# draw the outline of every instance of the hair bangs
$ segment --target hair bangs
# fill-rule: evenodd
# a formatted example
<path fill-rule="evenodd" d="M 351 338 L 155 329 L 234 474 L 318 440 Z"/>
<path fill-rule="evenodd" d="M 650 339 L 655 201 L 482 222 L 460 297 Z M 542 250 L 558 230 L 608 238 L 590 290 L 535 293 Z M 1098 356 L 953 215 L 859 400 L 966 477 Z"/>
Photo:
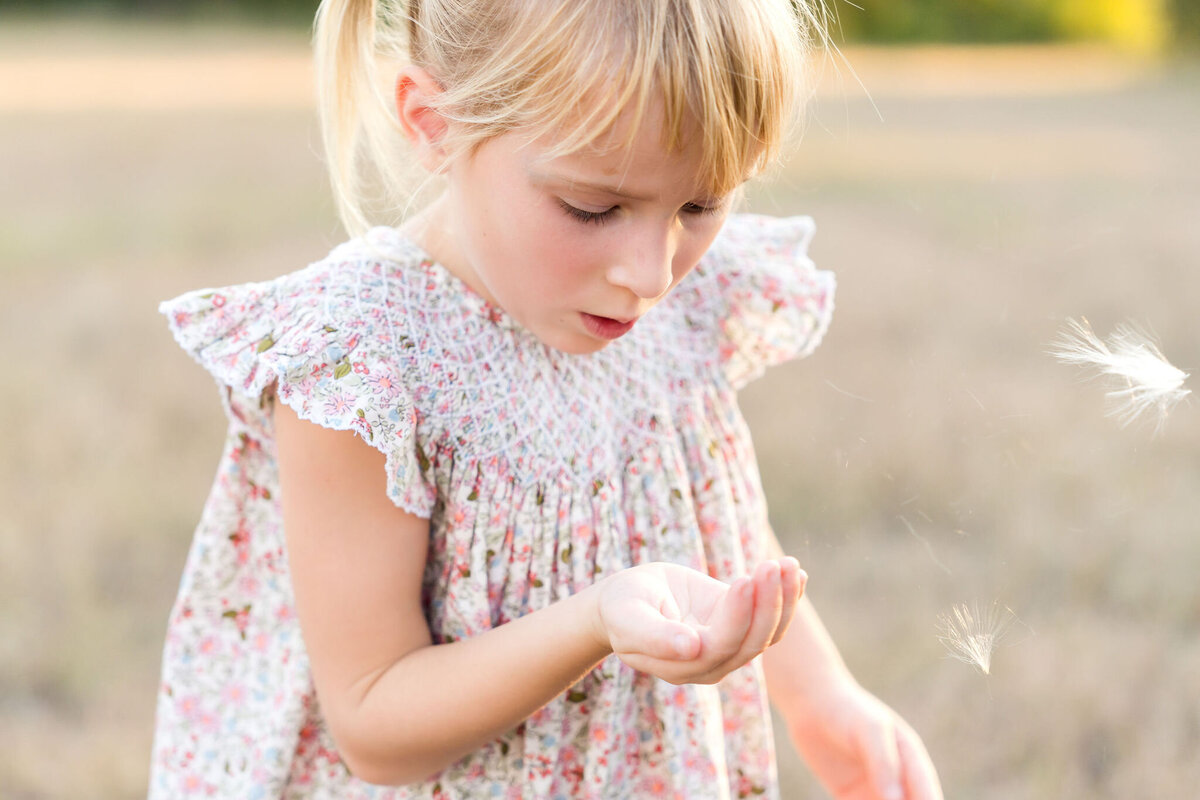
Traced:
<path fill-rule="evenodd" d="M 520 103 L 518 127 L 554 142 L 548 154 L 551 158 L 590 149 L 629 148 L 649 117 L 662 124 L 662 143 L 669 153 L 694 143 L 700 144 L 703 182 L 714 196 L 726 196 L 778 156 L 799 105 L 804 49 L 795 16 L 774 14 L 771 6 L 753 2 L 734 4 L 712 0 L 670 0 L 652 3 L 613 0 L 600 10 L 562 15 L 563 27 L 547 36 Z M 779 38 L 779 25 L 790 26 L 797 35 L 787 40 Z"/>
<path fill-rule="evenodd" d="M 826 40 L 822 0 L 395 0 L 323 0 L 316 33 L 323 130 L 332 180 L 342 216 L 353 230 L 367 224 L 365 187 L 383 185 L 390 206 L 406 207 L 400 143 L 403 138 L 394 118 L 394 100 L 374 69 L 377 57 L 389 63 L 407 57 L 434 77 L 443 89 L 434 106 L 452 125 L 444 143 L 452 159 L 470 155 L 484 140 L 515 131 L 548 143 L 551 158 L 587 150 L 629 149 L 647 123 L 660 127 L 663 145 L 669 153 L 698 144 L 702 153 L 699 182 L 716 197 L 724 197 L 776 158 L 802 105 L 807 52 L 814 40 Z"/>

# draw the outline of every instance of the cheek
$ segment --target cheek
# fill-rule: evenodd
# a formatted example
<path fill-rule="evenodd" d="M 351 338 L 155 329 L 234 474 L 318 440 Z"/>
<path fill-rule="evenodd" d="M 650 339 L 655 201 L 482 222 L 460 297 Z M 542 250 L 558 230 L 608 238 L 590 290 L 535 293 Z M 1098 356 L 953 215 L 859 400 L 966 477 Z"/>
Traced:
<path fill-rule="evenodd" d="M 560 210 L 526 193 L 507 192 L 472 204 L 471 249 L 476 268 L 492 295 L 511 312 L 523 315 L 539 309 L 546 311 L 579 305 L 591 262 L 586 254 L 586 241 L 571 229 Z"/>
<path fill-rule="evenodd" d="M 530 274 L 548 288 L 567 291 L 591 274 L 596 260 L 594 256 L 595 243 L 600 237 L 576 230 L 577 224 L 567 219 L 560 209 L 549 204 L 544 203 L 532 207 L 522 223 L 528 248 Z"/>
<path fill-rule="evenodd" d="M 537 217 L 537 209 L 532 206 L 528 198 L 513 192 L 501 192 L 471 203 L 472 218 L 469 224 L 474 261 L 492 280 L 521 281 L 533 279 L 540 259 L 543 239 Z"/>
<path fill-rule="evenodd" d="M 710 247 L 715 239 L 720 229 L 719 225 L 704 233 L 688 237 L 682 245 L 676 252 L 672 264 L 673 279 L 677 282 L 693 269 Z"/>

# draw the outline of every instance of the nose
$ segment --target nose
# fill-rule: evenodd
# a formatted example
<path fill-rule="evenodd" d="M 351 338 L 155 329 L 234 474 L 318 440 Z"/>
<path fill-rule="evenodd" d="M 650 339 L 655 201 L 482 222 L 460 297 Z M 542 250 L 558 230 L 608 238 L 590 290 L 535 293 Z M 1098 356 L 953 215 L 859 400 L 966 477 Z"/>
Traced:
<path fill-rule="evenodd" d="M 642 299 L 658 299 L 669 289 L 673 279 L 673 262 L 676 249 L 675 235 L 669 226 L 655 225 L 643 225 L 637 230 L 630 231 L 608 271 L 608 280 L 613 284 L 628 289 Z"/>

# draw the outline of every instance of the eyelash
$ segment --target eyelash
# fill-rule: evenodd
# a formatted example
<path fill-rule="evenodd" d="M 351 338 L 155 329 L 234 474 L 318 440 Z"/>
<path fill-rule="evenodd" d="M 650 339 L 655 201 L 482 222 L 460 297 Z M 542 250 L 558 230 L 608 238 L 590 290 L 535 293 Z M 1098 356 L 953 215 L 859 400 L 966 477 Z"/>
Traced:
<path fill-rule="evenodd" d="M 585 224 L 601 224 L 609 219 L 616 208 L 615 206 L 603 212 L 590 212 L 576 207 L 560 199 L 559 204 L 567 215 Z"/>
<path fill-rule="evenodd" d="M 618 207 L 614 206 L 602 212 L 590 212 L 576 207 L 565 201 L 560 199 L 559 204 L 567 215 L 585 224 L 602 224 L 610 219 Z M 683 206 L 683 210 L 689 214 L 700 215 L 716 214 L 721 211 L 721 205 L 710 207 L 692 203 Z"/>

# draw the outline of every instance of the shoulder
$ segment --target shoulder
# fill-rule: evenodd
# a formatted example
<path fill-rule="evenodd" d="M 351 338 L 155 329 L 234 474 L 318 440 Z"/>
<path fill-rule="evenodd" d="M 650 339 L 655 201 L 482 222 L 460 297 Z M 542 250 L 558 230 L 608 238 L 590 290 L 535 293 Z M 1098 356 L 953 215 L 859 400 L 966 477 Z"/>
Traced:
<path fill-rule="evenodd" d="M 280 318 L 298 321 L 311 316 L 327 323 L 351 323 L 368 327 L 388 321 L 390 314 L 421 294 L 420 302 L 411 305 L 428 305 L 428 297 L 440 289 L 431 282 L 433 263 L 416 245 L 392 228 L 379 227 L 335 247 L 327 256 L 303 269 L 280 277 L 265 284 L 270 300 Z"/>
<path fill-rule="evenodd" d="M 317 379 L 327 371 L 338 379 L 358 361 L 386 367 L 394 358 L 403 327 L 403 315 L 396 312 L 396 298 L 409 297 L 423 281 L 421 251 L 391 229 L 378 228 L 334 248 L 327 256 L 300 270 L 265 281 L 196 290 L 162 303 L 159 307 L 179 345 L 220 382 L 250 397 L 257 396 L 269 385 L 282 379 L 295 380 L 302 371 Z"/>
<path fill-rule="evenodd" d="M 177 312 L 207 312 L 211 306 L 228 309 L 214 316 L 222 318 L 242 305 L 266 303 L 273 308 L 299 312 L 309 308 L 320 308 L 322 312 L 334 314 L 357 301 L 386 293 L 388 281 L 420 285 L 423 271 L 432 263 L 419 248 L 393 228 L 379 227 L 336 246 L 324 257 L 303 268 L 269 280 L 194 290 L 162 303 L 159 310 L 166 314 Z"/>
<path fill-rule="evenodd" d="M 831 272 L 817 268 L 807 253 L 816 228 L 811 216 L 776 217 L 754 214 L 731 215 L 707 252 L 678 288 L 675 306 L 685 310 L 689 324 L 707 333 L 730 382 L 739 388 L 768 366 L 812 351 L 822 339 L 832 313 L 836 282 Z"/>
<path fill-rule="evenodd" d="M 189 292 L 160 306 L 178 343 L 223 386 L 244 398 L 259 398 L 271 386 L 277 398 L 304 419 L 334 430 L 352 430 L 387 456 L 388 494 L 396 504 L 417 515 L 428 516 L 434 490 L 423 480 L 422 457 L 414 435 L 417 420 L 409 385 L 414 351 L 409 336 L 414 327 L 403 310 L 423 305 L 420 293 L 435 294 L 425 273 L 429 267 L 419 250 L 389 229 L 378 229 L 334 249 L 327 257 L 303 269 L 271 280 Z"/>
<path fill-rule="evenodd" d="M 808 249 L 815 232 L 815 222 L 808 216 L 775 217 L 756 214 L 736 214 L 730 216 L 711 246 L 694 270 L 701 279 L 721 280 L 720 276 L 748 272 L 775 267 L 808 263 Z"/>
<path fill-rule="evenodd" d="M 739 295 L 748 292 L 770 292 L 780 274 L 819 278 L 832 284 L 832 274 L 815 271 L 807 249 L 815 232 L 815 224 L 809 216 L 777 217 L 754 214 L 737 214 L 730 216 L 710 247 L 691 272 L 680 283 L 670 300 L 672 305 L 686 311 L 695 325 L 705 321 L 716 326 L 739 301 Z"/>
<path fill-rule="evenodd" d="M 257 369 L 267 355 L 273 366 L 288 367 L 288 363 L 368 346 L 390 350 L 401 315 L 395 313 L 398 302 L 405 302 L 427 284 L 423 271 L 428 266 L 422 252 L 392 229 L 378 228 L 334 248 L 327 256 L 297 271 L 270 280 L 195 290 L 159 304 L 179 345 L 224 383 L 255 393 L 273 378 L 268 371 Z M 384 330 L 393 332 L 380 337 L 372 335 Z"/>

